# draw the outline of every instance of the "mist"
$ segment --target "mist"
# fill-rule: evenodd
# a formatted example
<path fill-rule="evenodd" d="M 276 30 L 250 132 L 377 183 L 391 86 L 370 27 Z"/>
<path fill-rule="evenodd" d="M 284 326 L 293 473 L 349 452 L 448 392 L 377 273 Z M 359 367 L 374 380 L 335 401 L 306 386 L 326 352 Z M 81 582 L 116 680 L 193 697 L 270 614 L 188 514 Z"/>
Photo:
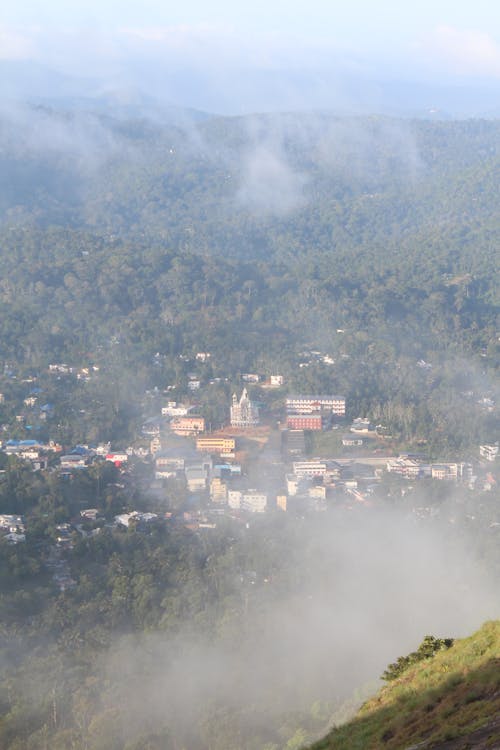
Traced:
<path fill-rule="evenodd" d="M 496 584 L 481 567 L 469 539 L 456 539 L 451 528 L 421 524 L 398 510 L 338 511 L 296 521 L 289 558 L 280 560 L 276 571 L 250 585 L 244 617 L 222 623 L 222 632 L 208 633 L 199 630 L 193 622 L 185 622 L 185 629 L 172 638 L 156 632 L 115 644 L 105 662 L 105 671 L 112 684 L 118 686 L 124 738 L 167 726 L 181 746 L 210 746 L 205 739 L 192 734 L 192 718 L 207 708 L 207 699 L 215 716 L 223 708 L 230 716 L 234 733 L 244 732 L 249 713 L 262 735 L 274 736 L 288 712 L 308 712 L 315 701 L 329 701 L 331 714 L 325 724 L 330 724 L 357 687 L 371 691 L 388 663 L 416 648 L 426 634 L 453 638 L 465 636 L 500 612 Z M 265 606 L 253 607 L 252 586 L 268 589 Z M 280 580 L 294 581 L 286 594 L 279 585 Z M 250 533 L 266 533 L 262 521 Z"/>

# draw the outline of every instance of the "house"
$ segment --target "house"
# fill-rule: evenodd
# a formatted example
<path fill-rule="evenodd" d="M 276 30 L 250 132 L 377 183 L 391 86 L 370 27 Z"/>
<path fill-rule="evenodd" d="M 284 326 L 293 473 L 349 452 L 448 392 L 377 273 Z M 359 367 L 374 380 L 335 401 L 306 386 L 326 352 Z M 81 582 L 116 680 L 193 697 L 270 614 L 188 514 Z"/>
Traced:
<path fill-rule="evenodd" d="M 284 385 L 284 376 L 282 375 L 271 375 L 270 378 L 270 382 L 271 386 L 279 387 Z"/>
<path fill-rule="evenodd" d="M 21 454 L 22 452 L 39 450 L 48 447 L 42 445 L 36 440 L 14 440 L 12 439 L 7 441 L 4 448 L 4 452 L 9 455 L 14 454 Z"/>
<path fill-rule="evenodd" d="M 190 410 L 191 407 L 183 404 L 179 404 L 174 401 L 169 401 L 165 407 L 162 407 L 161 412 L 163 416 L 177 417 L 186 416 Z"/>
<path fill-rule="evenodd" d="M 92 508 L 88 508 L 90 509 L 85 509 L 80 511 L 80 517 L 83 519 L 92 521 L 96 521 L 97 518 L 99 513 L 98 509 Z"/>
<path fill-rule="evenodd" d="M 484 458 L 489 461 L 495 461 L 498 455 L 499 451 L 499 447 L 498 443 L 494 444 L 486 444 L 480 446 L 480 456 Z"/>
<path fill-rule="evenodd" d="M 351 432 L 358 433 L 365 433 L 372 432 L 373 428 L 369 420 L 365 418 L 355 418 L 350 428 Z"/>
<path fill-rule="evenodd" d="M 60 457 L 60 463 L 61 469 L 85 469 L 89 466 L 89 461 L 88 457 L 84 455 L 74 454 L 68 454 Z"/>
<path fill-rule="evenodd" d="M 115 466 L 120 467 L 124 463 L 128 463 L 128 454 L 124 452 L 111 452 L 106 454 L 105 459 L 115 464 Z"/>
<path fill-rule="evenodd" d="M 241 375 L 244 382 L 252 383 L 256 384 L 260 381 L 260 377 L 258 374 L 254 373 L 245 373 Z"/>
<path fill-rule="evenodd" d="M 143 435 L 149 437 L 153 437 L 159 435 L 161 430 L 162 424 L 161 418 L 157 417 L 152 417 L 143 422 L 141 430 Z"/>
<path fill-rule="evenodd" d="M 326 487 L 323 485 L 312 484 L 308 489 L 308 497 L 324 500 L 326 499 Z"/>
<path fill-rule="evenodd" d="M 23 517 L 19 515 L 5 514 L 0 514 L 0 529 L 2 532 L 15 533 L 24 533 L 25 529 L 25 525 Z"/>
<path fill-rule="evenodd" d="M 172 432 L 180 436 L 194 436 L 205 431 L 205 421 L 203 417 L 199 416 L 183 416 L 181 417 L 177 417 L 171 420 L 170 427 Z"/>
<path fill-rule="evenodd" d="M 131 523 L 142 524 L 146 524 L 150 523 L 158 518 L 158 514 L 147 512 L 133 511 L 131 512 L 115 516 L 115 525 L 120 525 L 128 528 Z"/>

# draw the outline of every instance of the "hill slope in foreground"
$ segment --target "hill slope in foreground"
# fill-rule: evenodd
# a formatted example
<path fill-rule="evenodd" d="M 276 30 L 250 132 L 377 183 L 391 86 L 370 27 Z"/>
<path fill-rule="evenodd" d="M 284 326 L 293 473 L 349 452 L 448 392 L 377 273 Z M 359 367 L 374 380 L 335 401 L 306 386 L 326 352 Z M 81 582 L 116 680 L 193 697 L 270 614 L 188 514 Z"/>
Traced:
<path fill-rule="evenodd" d="M 342 726 L 335 728 L 322 740 L 309 750 L 368 750 L 372 748 L 385 748 L 389 750 L 489 750 L 500 748 L 500 620 L 487 623 L 471 637 L 456 642 L 450 649 L 438 652 L 434 657 L 409 668 L 398 678 L 382 689 L 377 696 L 365 703 L 354 719 Z"/>

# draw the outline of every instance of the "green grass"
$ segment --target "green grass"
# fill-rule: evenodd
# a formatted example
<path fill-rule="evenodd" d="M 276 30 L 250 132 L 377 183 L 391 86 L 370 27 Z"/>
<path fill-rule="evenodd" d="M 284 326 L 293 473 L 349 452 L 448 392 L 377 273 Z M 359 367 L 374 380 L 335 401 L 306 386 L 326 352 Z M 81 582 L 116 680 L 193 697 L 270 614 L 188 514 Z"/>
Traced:
<path fill-rule="evenodd" d="M 329 735 L 313 746 L 310 750 L 367 750 L 379 748 L 390 750 L 401 750 L 422 742 L 422 750 L 446 746 L 459 748 L 474 747 L 465 740 L 480 732 L 484 747 L 500 748 L 500 724 L 495 724 L 495 717 L 500 717 L 500 620 L 486 623 L 478 632 L 469 638 L 457 641 L 450 649 L 438 653 L 430 659 L 408 668 L 400 677 L 381 689 L 377 696 L 365 703 L 353 720 L 332 730 Z"/>

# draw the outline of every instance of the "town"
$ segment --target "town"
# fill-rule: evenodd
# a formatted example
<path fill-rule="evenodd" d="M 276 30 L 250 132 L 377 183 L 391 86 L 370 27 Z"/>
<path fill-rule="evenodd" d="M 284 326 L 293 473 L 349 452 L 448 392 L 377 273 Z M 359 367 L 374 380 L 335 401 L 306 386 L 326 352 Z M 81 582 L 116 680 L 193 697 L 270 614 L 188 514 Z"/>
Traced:
<path fill-rule="evenodd" d="M 82 501 L 77 516 L 69 514 L 53 530 L 54 543 L 45 561 L 61 591 L 75 585 L 64 552 L 73 548 L 76 539 L 101 533 L 102 528 L 144 531 L 158 524 L 176 524 L 199 533 L 216 528 L 222 517 L 247 525 L 253 515 L 273 512 L 300 515 L 336 508 L 370 507 L 377 503 L 379 490 L 394 478 L 402 496 L 417 482 L 454 483 L 473 491 L 490 491 L 496 484 L 494 468 L 499 449 L 498 443 L 478 445 L 476 459 L 457 457 L 453 460 L 431 460 L 423 453 L 400 450 L 384 424 L 373 424 L 364 414 L 348 419 L 346 397 L 336 394 L 296 394 L 288 392 L 285 375 L 242 373 L 239 387 L 226 402 L 225 417 L 215 427 L 209 423 L 199 400 L 200 393 L 229 378 L 204 381 L 193 373 L 187 383 L 186 396 L 182 401 L 172 400 L 172 388 L 145 393 L 147 408 L 132 444 L 90 443 L 67 446 L 52 439 L 38 440 L 29 422 L 36 418 L 47 429 L 55 406 L 45 402 L 36 377 L 25 379 L 22 407 L 13 419 L 16 437 L 6 434 L 0 448 L 7 461 L 20 462 L 35 471 L 55 475 L 60 483 L 71 483 L 89 471 L 99 477 L 103 466 L 111 466 L 119 500 L 106 509 L 96 494 L 89 508 Z M 8 544 L 17 545 L 26 541 L 26 518 L 13 512 L 0 515 L 0 533 Z M 48 379 L 72 378 L 85 383 L 100 375 L 98 366 L 74 368 L 62 363 L 49 365 Z M 311 362 L 322 358 L 328 366 L 331 358 L 312 351 Z M 194 361 L 205 362 L 212 356 L 207 352 L 198 352 Z M 8 464 L 0 472 L 0 482 L 8 477 Z M 420 514 L 432 513 L 431 507 L 418 508 Z M 140 488 L 141 503 L 133 502 Z M 151 415 L 152 402 L 159 412 Z M 3 433 L 13 428 L 4 423 Z"/>

